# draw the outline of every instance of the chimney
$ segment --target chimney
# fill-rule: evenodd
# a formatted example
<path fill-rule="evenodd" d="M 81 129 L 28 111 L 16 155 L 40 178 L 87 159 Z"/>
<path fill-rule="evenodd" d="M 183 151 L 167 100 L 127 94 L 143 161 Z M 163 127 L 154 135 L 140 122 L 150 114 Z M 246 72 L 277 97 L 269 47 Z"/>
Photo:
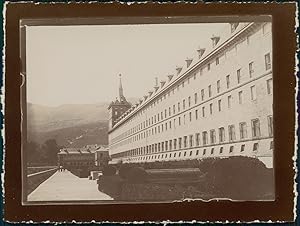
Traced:
<path fill-rule="evenodd" d="M 161 85 L 161 87 L 163 87 L 165 83 L 165 81 L 160 81 Z"/>
<path fill-rule="evenodd" d="M 200 48 L 200 46 L 197 50 L 199 58 L 200 59 L 203 55 L 206 49 L 204 48 Z"/>
<path fill-rule="evenodd" d="M 182 69 L 183 68 L 178 66 L 176 67 L 177 75 L 179 75 Z"/>
<path fill-rule="evenodd" d="M 214 48 L 216 46 L 220 39 L 220 37 L 218 36 L 214 36 L 214 34 L 211 38 L 213 46 Z"/>
<path fill-rule="evenodd" d="M 187 68 L 190 66 L 193 60 L 192 58 L 188 58 L 185 60 L 187 64 Z"/>
<path fill-rule="evenodd" d="M 172 79 L 174 75 L 168 75 L 169 81 L 171 81 L 171 79 Z"/>

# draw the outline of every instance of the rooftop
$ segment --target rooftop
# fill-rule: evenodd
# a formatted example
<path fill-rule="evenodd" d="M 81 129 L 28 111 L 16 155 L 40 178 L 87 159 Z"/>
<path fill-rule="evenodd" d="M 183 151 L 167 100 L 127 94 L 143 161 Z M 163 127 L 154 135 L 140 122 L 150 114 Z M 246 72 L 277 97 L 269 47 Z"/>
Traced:
<path fill-rule="evenodd" d="M 79 148 L 62 148 L 58 154 L 86 154 L 95 153 L 97 151 L 106 151 L 107 149 L 107 147 L 106 146 L 102 146 L 95 144 L 91 145 L 87 145 L 83 147 Z"/>
<path fill-rule="evenodd" d="M 146 105 L 152 100 L 160 93 L 167 89 L 171 83 L 172 84 L 176 80 L 185 76 L 187 72 L 194 68 L 196 65 L 205 60 L 216 50 L 220 47 L 224 45 L 230 38 L 234 36 L 246 27 L 252 23 L 246 22 L 248 23 L 235 23 L 233 31 L 231 22 L 226 29 L 222 30 L 211 35 L 211 38 L 207 40 L 206 45 L 200 46 L 191 55 L 186 58 L 184 66 L 176 66 L 174 74 L 171 73 L 167 75 L 167 77 L 158 82 L 156 77 L 155 87 L 154 85 L 153 90 L 149 90 L 139 101 L 138 103 L 134 105 L 129 109 L 122 115 L 117 119 L 117 122 L 114 127 L 118 126 L 124 119 L 129 117 L 137 111 L 137 109 L 140 109 Z"/>

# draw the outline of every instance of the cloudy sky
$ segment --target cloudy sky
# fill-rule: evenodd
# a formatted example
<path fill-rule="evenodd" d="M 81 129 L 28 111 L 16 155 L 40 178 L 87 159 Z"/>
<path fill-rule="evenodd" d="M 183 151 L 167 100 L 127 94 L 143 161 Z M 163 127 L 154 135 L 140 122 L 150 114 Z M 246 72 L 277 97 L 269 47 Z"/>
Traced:
<path fill-rule="evenodd" d="M 124 94 L 127 98 L 140 98 L 154 86 L 155 76 L 162 80 L 169 74 L 175 74 L 175 66 L 184 66 L 186 57 L 195 57 L 197 47 L 202 47 L 211 42 L 210 38 L 213 34 L 217 35 L 229 29 L 229 24 L 199 24 L 126 25 L 68 26 L 27 26 L 26 40 L 27 68 L 27 102 L 52 106 L 58 106 L 64 104 L 84 104 L 114 101 L 118 93 L 118 74 L 122 74 Z"/>

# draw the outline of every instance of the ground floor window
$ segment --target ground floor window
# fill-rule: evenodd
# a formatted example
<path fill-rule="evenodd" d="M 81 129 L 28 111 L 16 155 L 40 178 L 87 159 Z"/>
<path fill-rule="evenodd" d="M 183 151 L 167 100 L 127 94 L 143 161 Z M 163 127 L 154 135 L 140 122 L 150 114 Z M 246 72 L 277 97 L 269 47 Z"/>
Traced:
<path fill-rule="evenodd" d="M 270 150 L 274 149 L 274 144 L 272 140 L 270 143 Z"/>
<path fill-rule="evenodd" d="M 228 128 L 229 132 L 229 141 L 234 141 L 235 139 L 235 129 L 234 125 L 230 125 Z"/>
<path fill-rule="evenodd" d="M 189 140 L 190 146 L 191 147 L 193 147 L 193 135 L 191 135 L 189 136 L 190 142 Z"/>
<path fill-rule="evenodd" d="M 200 144 L 200 133 L 196 133 L 196 146 L 199 146 Z"/>
<path fill-rule="evenodd" d="M 224 153 L 223 152 L 223 147 L 220 147 L 220 154 Z"/>
<path fill-rule="evenodd" d="M 240 125 L 240 139 L 244 139 L 247 138 L 247 129 L 246 122 L 241 122 Z"/>
<path fill-rule="evenodd" d="M 269 136 L 273 136 L 273 116 L 268 116 L 268 124 Z"/>
<path fill-rule="evenodd" d="M 254 143 L 253 146 L 253 151 L 257 151 L 258 149 L 258 143 Z"/>
<path fill-rule="evenodd" d="M 242 144 L 241 146 L 241 150 L 239 151 L 243 152 L 245 149 L 245 144 Z"/>
<path fill-rule="evenodd" d="M 225 131 L 224 127 L 220 127 L 222 128 L 219 128 L 219 140 L 220 142 L 224 142 L 225 140 Z"/>
<path fill-rule="evenodd" d="M 182 143 L 182 138 L 179 138 L 179 149 L 181 149 Z"/>
<path fill-rule="evenodd" d="M 174 150 L 176 150 L 177 146 L 177 139 L 174 139 Z"/>
<path fill-rule="evenodd" d="M 184 136 L 184 146 L 186 149 L 187 145 L 187 136 Z"/>
<path fill-rule="evenodd" d="M 214 129 L 212 130 L 210 130 L 210 134 L 211 144 L 215 144 L 216 140 L 216 133 Z"/>
<path fill-rule="evenodd" d="M 259 119 L 256 119 L 252 120 L 252 133 L 253 137 L 259 137 L 260 135 L 260 124 Z"/>
<path fill-rule="evenodd" d="M 203 145 L 207 145 L 208 141 L 207 131 L 204 131 L 202 134 L 203 141 Z"/>

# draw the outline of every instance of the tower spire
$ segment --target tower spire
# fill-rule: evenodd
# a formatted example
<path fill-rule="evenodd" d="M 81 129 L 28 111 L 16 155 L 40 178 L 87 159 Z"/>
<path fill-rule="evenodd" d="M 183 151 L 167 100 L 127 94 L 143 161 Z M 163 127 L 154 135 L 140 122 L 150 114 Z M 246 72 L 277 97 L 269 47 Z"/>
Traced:
<path fill-rule="evenodd" d="M 119 75 L 119 81 L 120 79 L 119 86 L 119 98 L 120 102 L 125 101 L 126 101 L 126 100 L 123 94 L 122 80 L 121 79 L 122 75 L 120 73 Z"/>

